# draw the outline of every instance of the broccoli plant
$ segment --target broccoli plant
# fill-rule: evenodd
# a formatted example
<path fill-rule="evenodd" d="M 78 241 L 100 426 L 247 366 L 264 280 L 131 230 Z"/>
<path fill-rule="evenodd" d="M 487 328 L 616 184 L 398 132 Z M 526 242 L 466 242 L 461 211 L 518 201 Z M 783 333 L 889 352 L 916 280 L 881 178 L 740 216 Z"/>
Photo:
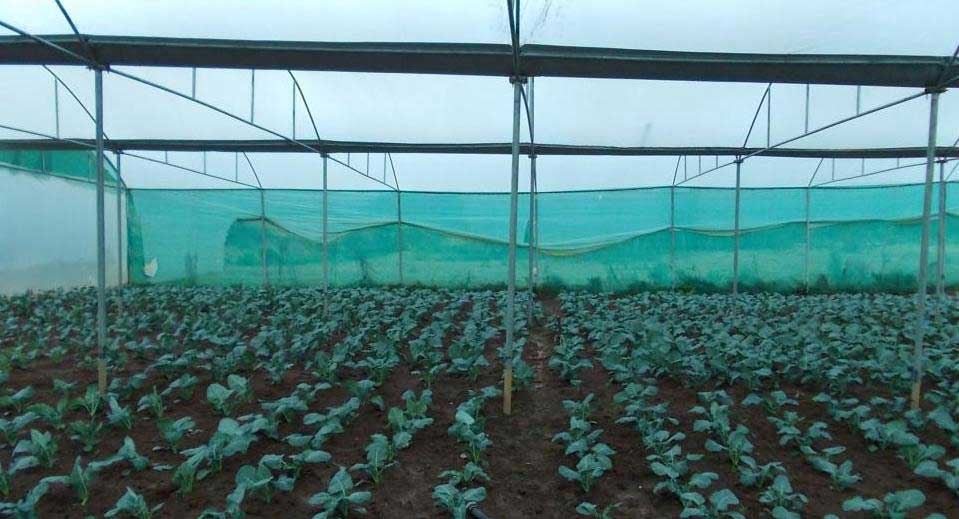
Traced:
<path fill-rule="evenodd" d="M 904 519 L 907 515 L 908 511 L 920 507 L 925 503 L 926 497 L 920 490 L 911 489 L 886 494 L 882 500 L 857 496 L 843 502 L 842 507 L 843 511 L 858 512 L 869 512 L 873 517 L 887 519 Z"/>
<path fill-rule="evenodd" d="M 14 445 L 17 441 L 17 437 L 22 430 L 39 418 L 39 414 L 29 411 L 10 420 L 4 418 L 0 418 L 0 446 L 7 445 Z"/>
<path fill-rule="evenodd" d="M 759 501 L 767 506 L 767 510 L 775 519 L 799 519 L 801 511 L 808 501 L 805 495 L 794 492 L 787 476 L 783 475 L 778 475 L 773 481 L 771 485 L 764 490 L 759 496 Z"/>
<path fill-rule="evenodd" d="M 62 430 L 67 426 L 64 422 L 66 417 L 74 407 L 74 403 L 70 399 L 65 397 L 60 399 L 56 405 L 52 405 L 44 403 L 39 403 L 33 404 L 28 407 L 28 414 L 33 413 L 49 425 L 58 430 Z"/>
<path fill-rule="evenodd" d="M 361 505 L 370 500 L 372 493 L 365 491 L 354 491 L 354 483 L 347 470 L 342 467 L 330 479 L 327 490 L 313 495 L 309 500 L 309 504 L 322 507 L 322 511 L 315 515 L 313 519 L 332 519 L 336 517 L 348 517 L 351 510 L 360 513 L 367 513 Z"/>
<path fill-rule="evenodd" d="M 138 519 L 149 519 L 153 513 L 159 510 L 163 505 L 162 503 L 156 506 L 151 509 L 147 504 L 143 496 L 130 489 L 128 486 L 126 491 L 119 499 L 113 508 L 109 510 L 105 513 L 105 517 L 109 518 L 116 517 L 121 515 Z"/>
<path fill-rule="evenodd" d="M 100 434 L 103 428 L 103 424 L 94 419 L 89 422 L 78 420 L 73 422 L 69 425 L 70 439 L 82 444 L 83 452 L 92 452 L 100 440 Z"/>
<path fill-rule="evenodd" d="M 21 454 L 28 454 L 27 459 L 35 462 L 35 464 L 46 468 L 50 468 L 55 464 L 58 447 L 57 443 L 50 432 L 40 432 L 34 429 L 30 433 L 30 439 L 25 439 L 18 442 L 13 451 L 14 456 Z M 14 463 L 27 463 L 18 460 Z"/>
<path fill-rule="evenodd" d="M 161 419 L 164 411 L 164 404 L 161 395 L 157 391 L 155 386 L 154 386 L 151 393 L 149 393 L 140 398 L 137 405 L 137 411 L 142 412 L 146 411 L 150 413 L 157 419 Z"/>
<path fill-rule="evenodd" d="M 594 482 L 606 472 L 612 468 L 612 462 L 610 456 L 614 451 L 603 444 L 597 444 L 600 446 L 607 447 L 599 452 L 591 452 L 581 457 L 574 468 L 570 468 L 564 465 L 559 467 L 559 474 L 568 480 L 577 482 L 585 492 L 589 492 Z"/>
<path fill-rule="evenodd" d="M 939 464 L 933 460 L 926 460 L 920 463 L 914 470 L 915 474 L 923 477 L 939 479 L 945 486 L 951 490 L 959 497 L 959 458 L 954 458 L 944 463 L 944 468 L 940 468 Z"/>
<path fill-rule="evenodd" d="M 91 418 L 95 416 L 99 410 L 102 402 L 102 397 L 99 393 L 97 387 L 93 385 L 88 386 L 84 395 L 76 400 L 76 404 L 87 411 Z"/>
<path fill-rule="evenodd" d="M 46 494 L 49 489 L 49 484 L 43 481 L 41 481 L 36 485 L 19 501 L 14 503 L 8 502 L 0 503 L 0 513 L 17 517 L 19 519 L 36 519 L 39 517 L 36 511 L 36 508 L 41 498 Z"/>
<path fill-rule="evenodd" d="M 708 499 L 697 492 L 689 492 L 679 496 L 683 507 L 680 517 L 685 518 L 719 519 L 723 518 L 734 519 L 745 519 L 745 516 L 736 510 L 739 500 L 730 489 L 722 489 L 711 494 Z"/>
<path fill-rule="evenodd" d="M 227 377 L 228 381 L 228 388 L 222 385 L 217 383 L 210 384 L 207 389 L 207 399 L 216 411 L 224 416 L 231 415 L 236 406 L 242 403 L 247 402 L 253 397 L 247 379 L 238 375 L 232 374 Z"/>
<path fill-rule="evenodd" d="M 281 398 L 275 401 L 262 403 L 261 407 L 275 417 L 285 422 L 292 422 L 294 417 L 298 413 L 303 413 L 308 411 L 308 406 L 306 401 L 298 395 L 292 395 L 290 396 Z"/>
<path fill-rule="evenodd" d="M 467 462 L 462 471 L 452 470 L 448 470 L 441 473 L 439 477 L 447 480 L 449 484 L 456 486 L 463 484 L 470 484 L 474 482 L 485 481 L 489 481 L 490 477 L 480 465 L 472 462 Z"/>
<path fill-rule="evenodd" d="M 449 512 L 453 519 L 467 519 L 469 510 L 478 503 L 483 501 L 486 496 L 486 489 L 483 487 L 476 487 L 463 490 L 453 483 L 447 483 L 434 487 L 432 496 L 437 506 Z"/>
<path fill-rule="evenodd" d="M 199 380 L 196 376 L 189 374 L 184 374 L 169 384 L 165 390 L 161 392 L 161 396 L 167 396 L 174 393 L 179 400 L 188 400 L 192 398 L 194 389 Z"/>
<path fill-rule="evenodd" d="M 395 454 L 395 447 L 385 435 L 381 434 L 372 434 L 370 443 L 365 447 L 366 457 L 366 463 L 361 463 L 353 465 L 350 469 L 352 471 L 362 471 L 369 475 L 374 484 L 378 484 L 382 477 L 384 471 L 392 464 Z"/>
<path fill-rule="evenodd" d="M 114 396 L 110 396 L 108 400 L 108 410 L 107 420 L 110 425 L 121 428 L 128 431 L 133 425 L 134 420 L 132 411 L 129 407 L 120 405 Z"/>
<path fill-rule="evenodd" d="M 581 502 L 575 509 L 577 513 L 582 516 L 593 517 L 599 519 L 612 519 L 614 510 L 621 506 L 621 503 L 613 503 L 601 509 L 595 504 L 587 502 Z"/>
<path fill-rule="evenodd" d="M 65 476 L 54 476 L 43 478 L 41 482 L 52 484 L 59 484 L 66 485 L 72 488 L 76 494 L 77 498 L 81 505 L 85 505 L 90 497 L 89 484 L 100 467 L 94 464 L 90 464 L 85 467 L 82 466 L 81 459 L 77 457 L 70 474 Z"/>
<path fill-rule="evenodd" d="M 17 413 L 21 413 L 36 393 L 32 386 L 28 386 L 8 395 L 0 397 L 0 408 L 13 408 Z"/>
<path fill-rule="evenodd" d="M 178 446 L 180 441 L 188 431 L 195 429 L 196 425 L 192 418 L 188 417 L 182 417 L 174 421 L 167 419 L 161 419 L 157 421 L 157 425 L 164 440 L 174 453 L 178 452 Z"/>

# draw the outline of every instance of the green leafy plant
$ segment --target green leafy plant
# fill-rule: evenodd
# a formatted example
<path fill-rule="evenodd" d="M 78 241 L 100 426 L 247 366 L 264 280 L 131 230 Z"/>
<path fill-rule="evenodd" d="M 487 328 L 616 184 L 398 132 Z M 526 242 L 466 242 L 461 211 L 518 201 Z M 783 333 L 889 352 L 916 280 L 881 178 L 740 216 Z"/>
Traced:
<path fill-rule="evenodd" d="M 601 509 L 594 504 L 587 502 L 581 502 L 576 508 L 576 513 L 582 516 L 593 517 L 600 519 L 613 519 L 613 511 L 621 506 L 621 503 L 613 503 Z"/>
<path fill-rule="evenodd" d="M 434 487 L 432 497 L 437 506 L 448 511 L 453 519 L 466 519 L 469 509 L 477 503 L 482 502 L 486 497 L 486 489 L 483 487 L 476 487 L 463 490 L 453 483 L 446 483 Z"/>
<path fill-rule="evenodd" d="M 133 425 L 134 419 L 132 410 L 126 406 L 121 406 L 117 401 L 115 397 L 111 396 L 108 400 L 108 410 L 107 420 L 110 425 L 121 428 L 128 431 Z"/>
<path fill-rule="evenodd" d="M 0 408 L 13 408 L 17 413 L 21 413 L 35 395 L 35 391 L 32 386 L 28 386 L 8 395 L 0 397 Z"/>
<path fill-rule="evenodd" d="M 37 413 L 29 411 L 10 420 L 0 417 L 0 445 L 14 445 L 17 441 L 17 437 L 22 430 L 40 417 Z"/>
<path fill-rule="evenodd" d="M 794 492 L 787 476 L 783 475 L 778 475 L 773 481 L 771 485 L 764 490 L 759 496 L 759 501 L 767 506 L 767 511 L 776 519 L 799 519 L 801 511 L 808 501 L 805 495 Z"/>
<path fill-rule="evenodd" d="M 152 414 L 155 418 L 159 419 L 162 418 L 164 410 L 164 404 L 161 395 L 157 391 L 154 385 L 152 392 L 147 394 L 140 398 L 137 405 L 137 411 L 142 412 L 146 411 Z"/>
<path fill-rule="evenodd" d="M 684 507 L 680 515 L 681 518 L 693 518 L 716 519 L 724 518 L 735 519 L 746 519 L 736 508 L 740 501 L 730 489 L 722 489 L 711 494 L 708 499 L 696 492 L 691 492 L 681 495 L 680 499 Z"/>
<path fill-rule="evenodd" d="M 164 440 L 173 452 L 178 452 L 179 443 L 188 431 L 195 429 L 196 425 L 191 417 L 182 417 L 174 421 L 165 419 L 160 419 L 157 423 Z"/>
<path fill-rule="evenodd" d="M 128 486 L 126 492 L 120 497 L 115 506 L 105 513 L 105 517 L 109 518 L 116 517 L 122 514 L 137 519 L 149 519 L 153 513 L 159 510 L 163 505 L 162 503 L 152 508 L 149 508 L 143 496 L 130 489 Z"/>
<path fill-rule="evenodd" d="M 45 482 L 41 481 L 31 489 L 21 500 L 14 503 L 6 502 L 0 504 L 0 513 L 7 515 L 12 515 L 19 519 L 36 519 L 39 517 L 36 511 L 36 508 L 41 498 L 46 494 L 49 489 L 49 484 Z"/>
<path fill-rule="evenodd" d="M 366 463 L 362 463 L 356 464 L 349 469 L 352 471 L 362 471 L 369 475 L 372 480 L 375 484 L 379 483 L 382 477 L 383 472 L 392 464 L 395 452 L 395 448 L 387 437 L 381 434 L 375 434 L 371 436 L 371 442 L 365 447 L 366 457 Z"/>
<path fill-rule="evenodd" d="M 608 450 L 598 453 L 591 452 L 581 457 L 574 468 L 570 468 L 564 465 L 560 466 L 558 470 L 560 475 L 568 480 L 577 482 L 581 487 L 583 491 L 588 493 L 596 480 L 613 467 L 610 456 L 606 452 L 612 453 L 613 451 L 607 447 Z"/>
<path fill-rule="evenodd" d="M 341 467 L 330 479 L 327 490 L 313 495 L 309 500 L 309 504 L 322 507 L 322 511 L 315 515 L 313 519 L 331 519 L 335 517 L 348 517 L 351 510 L 360 513 L 367 512 L 361 505 L 370 500 L 372 493 L 364 491 L 354 491 L 354 483 L 347 470 Z"/>
<path fill-rule="evenodd" d="M 910 489 L 887 494 L 882 500 L 857 496 L 843 502 L 842 507 L 843 511 L 860 512 L 869 512 L 874 517 L 888 519 L 904 519 L 907 515 L 908 511 L 922 506 L 926 502 L 926 497 L 920 490 Z"/>
<path fill-rule="evenodd" d="M 83 396 L 77 399 L 76 404 L 87 411 L 91 418 L 95 416 L 99 410 L 102 402 L 102 397 L 99 393 L 95 384 L 87 387 L 86 391 Z"/>
<path fill-rule="evenodd" d="M 43 478 L 41 482 L 52 484 L 61 484 L 66 485 L 72 488 L 76 494 L 77 498 L 81 505 L 85 505 L 90 498 L 89 486 L 94 476 L 98 471 L 100 466 L 93 464 L 83 467 L 81 463 L 81 459 L 77 457 L 70 474 L 65 476 L 54 476 Z"/>
<path fill-rule="evenodd" d="M 21 440 L 15 447 L 13 453 L 14 456 L 21 454 L 27 453 L 29 459 L 35 460 L 37 465 L 48 468 L 52 467 L 56 461 L 56 455 L 58 451 L 58 446 L 56 441 L 50 432 L 41 432 L 34 429 L 30 431 L 30 439 Z"/>
<path fill-rule="evenodd" d="M 100 440 L 100 434 L 103 428 L 103 424 L 93 419 L 89 422 L 79 420 L 72 422 L 68 428 L 71 435 L 71 439 L 82 444 L 84 452 L 92 452 Z"/>

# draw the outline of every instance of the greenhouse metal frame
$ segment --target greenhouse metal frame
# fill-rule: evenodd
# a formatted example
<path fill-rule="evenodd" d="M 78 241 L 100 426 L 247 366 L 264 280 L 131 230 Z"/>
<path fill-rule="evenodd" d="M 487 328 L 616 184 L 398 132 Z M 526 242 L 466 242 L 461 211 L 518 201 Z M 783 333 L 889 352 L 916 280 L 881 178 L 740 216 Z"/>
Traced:
<path fill-rule="evenodd" d="M 809 287 L 810 188 L 850 178 L 815 181 L 826 158 L 896 158 L 897 167 L 860 173 L 863 177 L 909 167 L 925 166 L 915 340 L 913 406 L 917 404 L 921 385 L 923 336 L 926 316 L 927 266 L 935 164 L 939 163 L 939 183 L 936 294 L 944 295 L 946 163 L 959 159 L 959 140 L 950 147 L 936 146 L 939 95 L 959 84 L 958 47 L 951 57 L 917 56 L 754 54 L 654 51 L 519 44 L 519 1 L 508 3 L 511 41 L 509 45 L 424 43 L 348 43 L 167 38 L 82 35 L 61 4 L 60 8 L 75 34 L 67 35 L 34 35 L 0 19 L 0 25 L 20 35 L 0 38 L 0 65 L 85 65 L 95 72 L 95 107 L 93 115 L 84 107 L 96 125 L 96 139 L 72 139 L 59 136 L 59 104 L 57 136 L 5 125 L 0 128 L 28 134 L 32 138 L 0 140 L 0 150 L 95 150 L 97 159 L 97 345 L 100 353 L 99 386 L 102 393 L 107 386 L 102 352 L 106 338 L 106 285 L 104 173 L 107 150 L 117 153 L 117 225 L 120 238 L 120 160 L 123 154 L 154 161 L 133 151 L 221 151 L 242 154 L 256 178 L 256 185 L 161 161 L 166 165 L 260 190 L 261 232 L 265 223 L 264 190 L 247 152 L 315 153 L 323 158 L 323 288 L 329 288 L 327 209 L 327 165 L 329 159 L 397 192 L 397 222 L 403 223 L 400 189 L 391 153 L 511 154 L 508 268 L 507 272 L 506 349 L 512 352 L 515 315 L 517 224 L 520 155 L 527 155 L 530 162 L 529 292 L 535 285 L 538 239 L 536 160 L 539 155 L 630 156 L 678 156 L 670 192 L 670 275 L 675 289 L 675 191 L 678 186 L 719 169 L 736 166 L 732 294 L 737 296 L 739 280 L 741 166 L 744 161 L 755 156 L 820 158 L 805 190 L 805 287 Z M 628 147 L 535 143 L 533 80 L 537 77 L 685 80 L 690 81 L 768 83 L 742 147 Z M 508 78 L 513 87 L 512 139 L 506 143 L 417 143 L 341 141 L 323 140 L 293 70 L 493 76 Z M 185 99 L 275 137 L 267 140 L 108 139 L 103 130 L 103 72 L 111 73 Z M 786 147 L 799 139 L 927 95 L 930 99 L 927 146 L 907 148 L 815 149 Z M 254 122 L 255 70 L 287 70 L 307 112 L 315 134 L 313 139 L 299 139 L 291 137 Z M 857 109 L 856 114 L 812 129 L 809 125 L 809 85 L 813 84 L 904 87 L 920 89 L 913 94 L 865 111 Z M 772 83 L 806 84 L 805 132 L 774 143 L 768 134 L 765 148 L 745 146 L 765 103 L 767 120 L 772 117 L 771 90 Z M 196 98 L 196 68 L 250 69 L 250 118 L 240 115 Z M 113 67 L 117 65 L 193 68 L 192 93 L 184 93 Z M 331 153 L 384 153 L 383 181 L 333 157 Z M 680 164 L 699 156 L 700 165 L 696 174 L 678 179 Z M 511 363 L 505 363 L 504 410 L 510 410 Z M 261 239 L 264 284 L 270 284 L 266 261 L 265 239 Z M 521 142 L 521 117 L 525 110 L 530 141 Z M 715 156 L 715 166 L 702 169 L 702 156 Z M 902 158 L 924 158 L 923 162 L 899 165 Z M 392 168 L 393 184 L 386 182 L 386 160 Z M 402 245 L 399 250 L 399 280 L 403 282 Z M 70 88 L 48 69 L 56 79 L 55 85 Z M 401 225 L 397 241 L 402 244 Z"/>

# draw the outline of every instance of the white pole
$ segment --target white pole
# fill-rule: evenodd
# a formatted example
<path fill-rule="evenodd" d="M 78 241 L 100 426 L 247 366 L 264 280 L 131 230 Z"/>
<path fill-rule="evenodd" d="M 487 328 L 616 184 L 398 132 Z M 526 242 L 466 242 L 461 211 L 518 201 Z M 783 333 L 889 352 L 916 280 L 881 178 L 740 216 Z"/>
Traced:
<path fill-rule="evenodd" d="M 939 195 L 937 256 L 937 297 L 941 303 L 945 293 L 945 261 L 947 210 L 946 204 L 947 188 L 944 171 L 945 163 L 945 159 L 939 162 Z"/>
<path fill-rule="evenodd" d="M 810 212 L 811 198 L 811 187 L 807 186 L 805 193 L 805 232 L 804 255 L 804 285 L 806 294 L 809 294 L 809 278 L 810 256 L 811 234 Z"/>
<path fill-rule="evenodd" d="M 939 92 L 932 91 L 930 101 L 929 131 L 928 135 L 926 172 L 923 201 L 923 210 L 917 293 L 917 309 L 914 336 L 915 343 L 913 373 L 914 380 L 911 393 L 911 409 L 919 409 L 921 401 L 921 389 L 924 366 L 923 358 L 924 354 L 924 337 L 926 325 L 926 302 L 929 238 L 932 191 L 935 163 Z"/>
<path fill-rule="evenodd" d="M 117 244 L 117 285 L 118 289 L 122 287 L 124 283 L 123 270 L 124 272 L 123 257 L 124 252 L 123 245 L 123 240 L 122 225 L 123 221 L 122 214 L 122 202 L 123 194 L 122 183 L 121 162 L 122 154 L 117 153 L 116 175 L 116 226 L 117 236 L 116 240 Z"/>
<path fill-rule="evenodd" d="M 740 236 L 740 206 L 741 166 L 742 160 L 737 158 L 736 165 L 735 200 L 734 217 L 734 244 L 733 267 L 733 281 L 732 290 L 733 296 L 738 296 L 739 268 Z"/>
<path fill-rule="evenodd" d="M 402 204 L 402 191 L 397 187 L 396 193 L 397 199 L 397 236 L 398 258 L 398 262 L 399 284 L 403 286 L 404 282 L 403 233 Z"/>
<path fill-rule="evenodd" d="M 329 289 L 328 241 L 328 163 L 327 155 L 323 154 L 323 185 L 322 208 L 322 258 L 323 284 L 325 299 L 328 299 L 327 293 Z"/>
<path fill-rule="evenodd" d="M 269 287 L 270 283 L 267 259 L 267 248 L 265 200 L 265 192 L 262 187 L 259 189 L 261 210 L 261 234 L 260 238 L 261 246 L 261 261 L 263 280 L 264 286 Z"/>
<path fill-rule="evenodd" d="M 676 238 L 675 223 L 675 181 L 670 188 L 670 254 L 669 263 L 670 269 L 671 289 L 675 290 L 676 286 L 675 263 Z"/>
<path fill-rule="evenodd" d="M 97 325 L 98 383 L 99 395 L 105 395 L 107 387 L 106 362 L 105 358 L 106 326 L 106 298 L 105 291 L 106 279 L 105 236 L 104 163 L 103 122 L 103 92 L 102 69 L 97 68 L 95 72 L 95 95 L 96 157 L 97 177 L 96 192 L 97 228 L 97 308 L 96 321 Z"/>
<path fill-rule="evenodd" d="M 503 410 L 506 415 L 511 414 L 511 404 L 512 382 L 513 375 L 512 366 L 514 342 L 514 330 L 516 255 L 519 163 L 520 112 L 521 94 L 521 84 L 519 78 L 514 78 L 513 123 L 512 156 L 509 227 L 508 279 L 507 304 L 505 320 L 506 332 L 506 353 L 504 377 Z"/>

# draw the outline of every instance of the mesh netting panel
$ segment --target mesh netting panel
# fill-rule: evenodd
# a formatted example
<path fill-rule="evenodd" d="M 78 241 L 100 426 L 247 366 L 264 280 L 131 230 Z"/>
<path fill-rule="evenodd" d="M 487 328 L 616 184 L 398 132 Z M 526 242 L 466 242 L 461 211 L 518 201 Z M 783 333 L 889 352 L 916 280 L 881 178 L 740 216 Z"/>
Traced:
<path fill-rule="evenodd" d="M 731 287 L 734 243 L 734 190 L 722 188 L 667 188 L 549 193 L 538 195 L 540 242 L 539 279 L 544 285 L 614 290 L 677 288 L 701 291 L 723 291 Z M 905 291 L 914 289 L 918 258 L 922 185 L 883 187 L 742 189 L 741 194 L 740 285 L 745 290 L 797 291 L 808 285 L 814 290 L 876 290 Z M 132 190 L 130 200 L 130 272 L 135 283 L 261 284 L 306 285 L 323 282 L 322 191 L 240 190 Z M 507 273 L 509 196 L 505 194 L 454 193 L 330 191 L 328 209 L 328 279 L 333 286 L 400 283 L 450 287 L 503 285 Z M 517 277 L 521 286 L 527 282 L 527 245 L 530 231 L 528 194 L 519 196 Z M 959 244 L 956 184 L 950 184 L 947 244 Z M 949 285 L 959 285 L 959 254 L 946 255 L 946 275 Z M 934 217 L 930 248 L 931 273 L 935 273 L 937 226 Z"/>

